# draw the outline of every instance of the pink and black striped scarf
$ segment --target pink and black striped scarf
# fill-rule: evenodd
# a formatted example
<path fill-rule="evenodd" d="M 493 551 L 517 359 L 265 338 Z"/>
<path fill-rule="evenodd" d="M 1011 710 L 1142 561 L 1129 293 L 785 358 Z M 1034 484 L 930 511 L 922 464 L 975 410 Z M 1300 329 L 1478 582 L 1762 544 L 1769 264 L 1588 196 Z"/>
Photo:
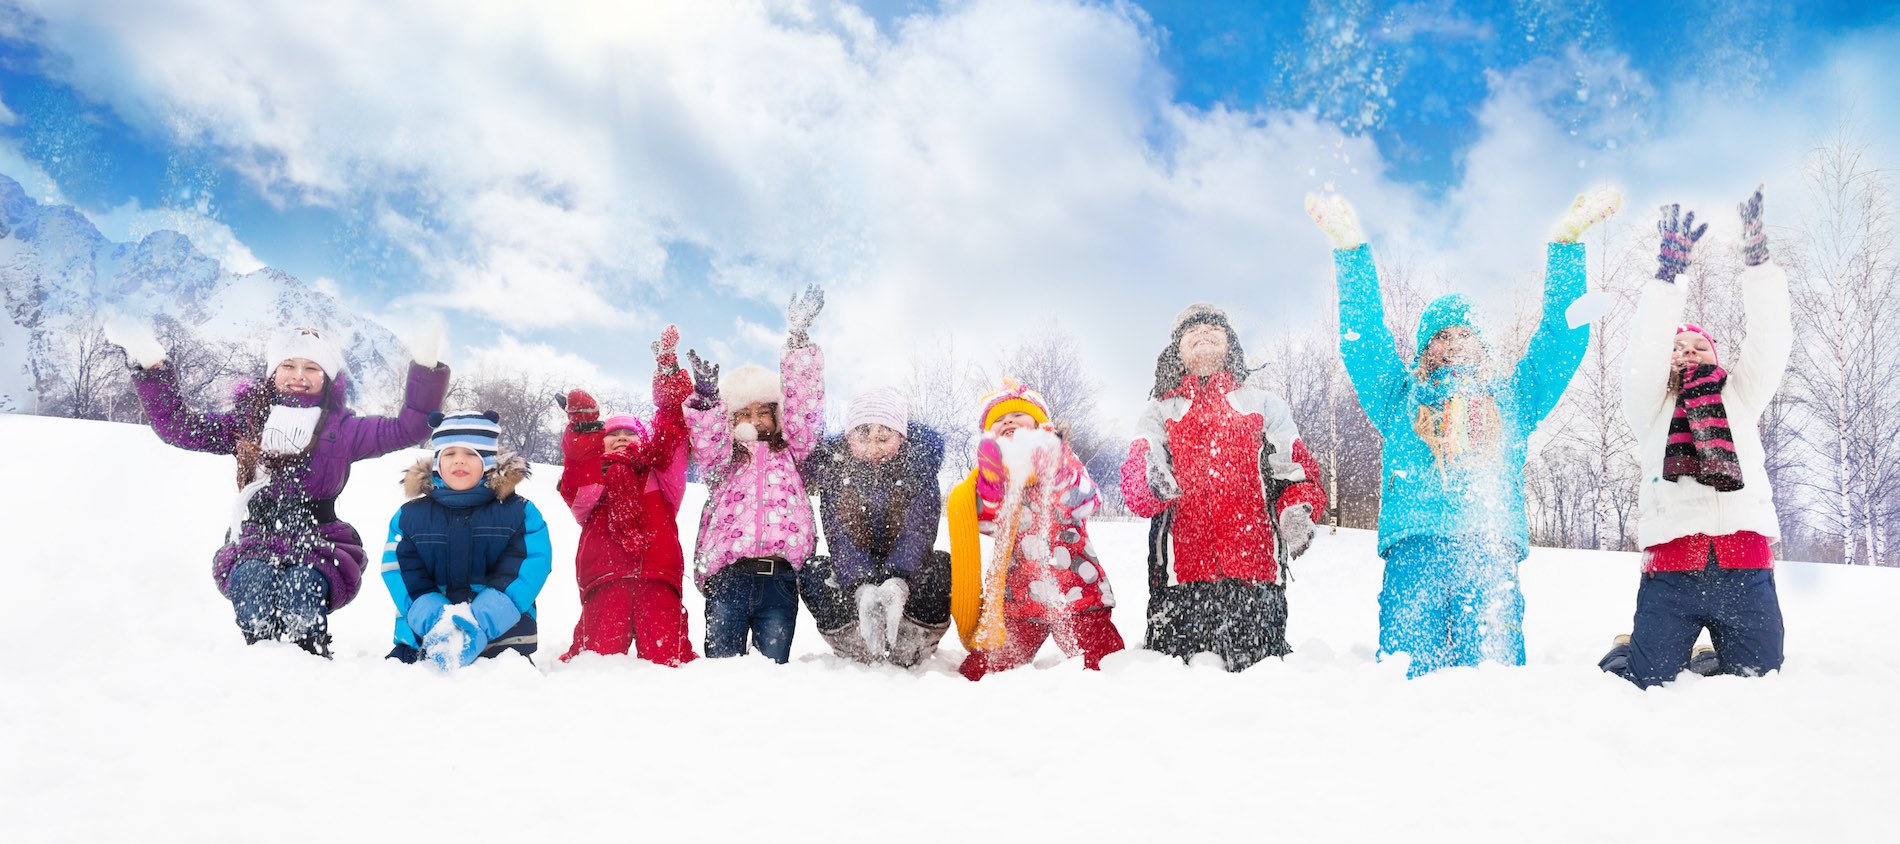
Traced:
<path fill-rule="evenodd" d="M 1743 479 L 1721 394 L 1727 379 L 1727 372 L 1715 364 L 1701 364 L 1684 374 L 1670 426 L 1665 455 L 1663 478 L 1672 481 L 1686 476 L 1719 491 L 1733 491 L 1743 488 Z"/>

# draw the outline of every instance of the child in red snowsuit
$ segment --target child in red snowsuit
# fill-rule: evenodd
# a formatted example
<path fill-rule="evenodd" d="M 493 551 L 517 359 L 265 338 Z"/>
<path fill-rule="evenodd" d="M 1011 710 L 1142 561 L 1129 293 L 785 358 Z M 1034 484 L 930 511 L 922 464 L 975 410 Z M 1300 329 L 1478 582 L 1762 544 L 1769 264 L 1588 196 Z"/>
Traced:
<path fill-rule="evenodd" d="M 584 651 L 624 655 L 635 644 L 639 658 L 674 666 L 694 660 L 682 598 L 683 556 L 676 519 L 685 483 L 688 441 L 682 405 L 693 389 L 690 377 L 677 366 L 678 329 L 670 325 L 653 347 L 657 364 L 652 387 L 656 412 L 651 424 L 625 413 L 600 421 L 597 402 L 583 390 L 571 391 L 564 401 L 571 425 L 563 437 L 564 469 L 558 490 L 583 529 L 575 562 L 582 607 L 572 645 L 561 659 L 567 660 Z"/>
<path fill-rule="evenodd" d="M 1001 389 L 983 398 L 984 435 L 978 450 L 978 468 L 953 491 L 950 507 L 953 568 L 953 615 L 961 608 L 960 630 L 972 630 L 965 640 L 971 651 L 958 670 L 970 680 L 1031 662 L 1045 640 L 1052 638 L 1066 655 L 1082 655 L 1085 668 L 1098 671 L 1102 657 L 1124 649 L 1125 643 L 1111 620 L 1114 597 L 1096 551 L 1088 537 L 1086 521 L 1100 503 L 1099 492 L 1079 458 L 1055 432 L 1046 402 L 1034 391 L 1006 378 Z M 976 605 L 970 583 L 975 532 L 995 537 L 998 557 L 983 591 L 979 621 L 968 623 Z"/>

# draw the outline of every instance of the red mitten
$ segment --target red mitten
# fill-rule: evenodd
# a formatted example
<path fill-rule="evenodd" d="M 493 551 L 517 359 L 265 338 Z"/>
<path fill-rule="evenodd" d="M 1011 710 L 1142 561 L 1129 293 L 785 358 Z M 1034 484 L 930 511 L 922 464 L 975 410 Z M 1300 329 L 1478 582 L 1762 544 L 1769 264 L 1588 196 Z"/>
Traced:
<path fill-rule="evenodd" d="M 1121 470 L 1121 489 L 1125 505 L 1138 517 L 1151 518 L 1163 511 L 1166 506 L 1154 493 L 1147 480 L 1150 443 L 1146 438 L 1135 440 Z"/>
<path fill-rule="evenodd" d="M 676 351 L 680 336 L 676 325 L 669 324 L 662 332 L 660 338 L 650 346 L 651 350 L 655 357 L 658 371 L 663 374 L 669 374 L 678 370 L 678 360 Z"/>
<path fill-rule="evenodd" d="M 598 404 L 590 394 L 583 390 L 576 389 L 568 393 L 563 403 L 570 423 L 570 430 L 576 433 L 586 433 L 601 430 Z"/>

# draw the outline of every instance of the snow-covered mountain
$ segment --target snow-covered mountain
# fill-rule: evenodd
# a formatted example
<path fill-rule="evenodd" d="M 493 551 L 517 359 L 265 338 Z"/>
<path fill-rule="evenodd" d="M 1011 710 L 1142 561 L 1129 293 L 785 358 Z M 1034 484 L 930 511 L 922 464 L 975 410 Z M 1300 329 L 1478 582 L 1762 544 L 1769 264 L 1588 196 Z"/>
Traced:
<path fill-rule="evenodd" d="M 71 206 L 48 206 L 31 199 L 17 182 L 0 174 L 0 297 L 7 318 L 0 320 L 0 411 L 39 413 L 42 399 L 74 371 L 68 339 L 97 325 L 106 307 L 143 320 L 167 316 L 205 342 L 229 344 L 259 352 L 269 330 L 289 325 L 321 328 L 344 348 L 359 395 L 384 396 L 401 374 L 407 351 L 390 331 L 287 273 L 268 268 L 242 274 L 231 272 L 175 231 L 157 231 L 134 243 L 111 242 L 83 215 Z"/>

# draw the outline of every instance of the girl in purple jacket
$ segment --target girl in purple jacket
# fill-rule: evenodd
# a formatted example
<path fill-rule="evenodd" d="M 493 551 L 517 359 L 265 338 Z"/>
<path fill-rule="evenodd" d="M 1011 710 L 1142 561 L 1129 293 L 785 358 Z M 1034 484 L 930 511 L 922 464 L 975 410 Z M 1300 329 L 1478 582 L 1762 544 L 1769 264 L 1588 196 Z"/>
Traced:
<path fill-rule="evenodd" d="M 267 344 L 270 378 L 238 387 L 231 411 L 204 414 L 182 406 L 173 368 L 165 364 L 163 349 L 148 337 L 127 344 L 135 387 L 156 434 L 169 445 L 237 457 L 236 491 L 225 542 L 214 556 L 213 576 L 221 592 L 233 603 L 237 623 L 248 644 L 267 639 L 292 641 L 311 653 L 329 657 L 327 615 L 356 597 L 367 564 L 359 532 L 338 518 L 335 505 L 355 461 L 418 445 L 430 434 L 428 415 L 440 409 L 447 390 L 449 369 L 435 361 L 434 342 L 417 352 L 409 370 L 403 407 L 396 417 L 358 417 L 346 406 L 347 376 L 343 352 L 313 328 L 282 331 Z"/>

